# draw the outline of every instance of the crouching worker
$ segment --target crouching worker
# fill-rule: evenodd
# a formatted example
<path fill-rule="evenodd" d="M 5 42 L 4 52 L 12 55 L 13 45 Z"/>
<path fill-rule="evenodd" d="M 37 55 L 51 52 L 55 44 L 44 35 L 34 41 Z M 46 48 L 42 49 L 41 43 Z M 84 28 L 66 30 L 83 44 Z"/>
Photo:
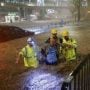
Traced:
<path fill-rule="evenodd" d="M 27 68 L 37 68 L 39 64 L 37 59 L 35 51 L 33 47 L 33 42 L 31 38 L 28 38 L 27 40 L 27 44 L 24 48 L 23 47 L 19 53 L 18 57 L 16 61 L 16 63 L 18 63 L 20 59 L 20 57 L 23 57 L 24 61 L 24 66 Z"/>
<path fill-rule="evenodd" d="M 58 49 L 56 45 L 55 40 L 54 38 L 50 38 L 50 42 L 46 49 L 46 64 L 52 65 L 56 65 L 58 60 L 58 56 L 59 58 L 58 53 L 59 55 Z"/>

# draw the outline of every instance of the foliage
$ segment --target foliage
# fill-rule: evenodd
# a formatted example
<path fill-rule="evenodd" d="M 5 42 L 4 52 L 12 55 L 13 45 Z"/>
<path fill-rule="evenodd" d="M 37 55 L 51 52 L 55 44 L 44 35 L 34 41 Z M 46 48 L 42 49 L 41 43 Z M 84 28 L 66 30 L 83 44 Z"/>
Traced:
<path fill-rule="evenodd" d="M 81 1 L 83 0 L 71 0 L 71 1 L 75 8 L 77 8 L 81 6 Z"/>

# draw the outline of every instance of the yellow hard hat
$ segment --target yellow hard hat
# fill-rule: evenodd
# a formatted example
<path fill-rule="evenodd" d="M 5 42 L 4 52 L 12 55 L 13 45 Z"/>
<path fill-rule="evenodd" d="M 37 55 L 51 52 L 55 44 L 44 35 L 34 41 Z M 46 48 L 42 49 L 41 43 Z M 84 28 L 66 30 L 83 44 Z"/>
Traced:
<path fill-rule="evenodd" d="M 62 35 L 63 36 L 69 36 L 69 34 L 68 30 L 64 29 L 66 30 L 63 30 Z"/>
<path fill-rule="evenodd" d="M 53 28 L 52 30 L 51 28 L 51 33 L 53 34 L 57 34 L 57 29 Z"/>

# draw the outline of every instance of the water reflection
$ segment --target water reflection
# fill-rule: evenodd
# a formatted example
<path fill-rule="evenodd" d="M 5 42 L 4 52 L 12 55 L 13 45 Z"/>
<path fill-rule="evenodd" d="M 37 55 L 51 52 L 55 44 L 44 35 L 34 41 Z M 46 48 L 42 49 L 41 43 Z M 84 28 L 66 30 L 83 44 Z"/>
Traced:
<path fill-rule="evenodd" d="M 64 79 L 65 78 L 60 75 L 55 74 L 48 72 L 43 71 L 45 70 L 35 70 L 30 73 L 28 73 L 27 77 L 24 78 L 24 82 L 22 86 L 22 90 L 60 90 L 61 88 L 62 83 Z"/>
<path fill-rule="evenodd" d="M 29 28 L 25 28 L 26 31 L 30 31 L 35 33 L 35 35 L 43 33 L 48 31 L 48 29 L 45 25 L 44 27 L 37 27 Z"/>

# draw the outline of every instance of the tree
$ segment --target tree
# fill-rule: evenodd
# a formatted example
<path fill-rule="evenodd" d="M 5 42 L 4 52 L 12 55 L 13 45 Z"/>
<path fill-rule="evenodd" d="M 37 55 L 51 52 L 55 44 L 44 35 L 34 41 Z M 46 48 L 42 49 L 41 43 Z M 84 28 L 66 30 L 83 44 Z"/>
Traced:
<path fill-rule="evenodd" d="M 72 0 L 73 6 L 74 4 L 75 9 L 77 12 L 78 23 L 80 20 L 80 15 L 81 3 L 82 0 Z"/>

